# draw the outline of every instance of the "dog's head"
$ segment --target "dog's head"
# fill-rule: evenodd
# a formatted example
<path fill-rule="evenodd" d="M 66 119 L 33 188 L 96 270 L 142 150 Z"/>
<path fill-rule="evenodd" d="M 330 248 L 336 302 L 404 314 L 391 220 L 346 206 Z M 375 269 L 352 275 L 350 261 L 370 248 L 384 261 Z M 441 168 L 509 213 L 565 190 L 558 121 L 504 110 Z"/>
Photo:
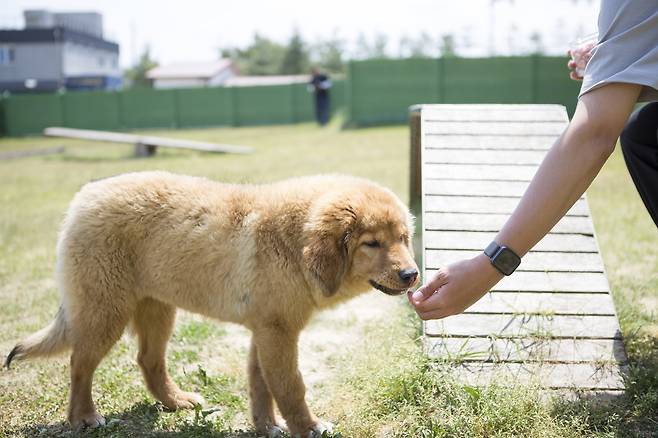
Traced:
<path fill-rule="evenodd" d="M 414 261 L 411 242 L 413 234 L 413 219 L 406 207 L 392 192 L 373 183 L 361 181 L 346 189 L 334 190 L 317 200 L 314 204 L 305 231 L 304 262 L 312 279 L 327 298 L 344 289 L 349 293 L 366 291 L 373 287 L 389 295 L 400 295 L 417 283 L 418 268 Z"/>

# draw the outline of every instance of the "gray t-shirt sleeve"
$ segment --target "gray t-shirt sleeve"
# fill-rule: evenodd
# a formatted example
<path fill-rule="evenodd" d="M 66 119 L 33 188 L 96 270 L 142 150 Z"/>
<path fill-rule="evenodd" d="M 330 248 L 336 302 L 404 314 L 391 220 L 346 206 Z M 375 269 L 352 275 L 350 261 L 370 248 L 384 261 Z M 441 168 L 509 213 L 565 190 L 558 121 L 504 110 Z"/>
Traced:
<path fill-rule="evenodd" d="M 658 101 L 658 0 L 602 0 L 598 23 L 599 33 L 599 42 L 592 50 L 592 56 L 586 68 L 581 89 L 580 96 L 592 90 L 607 84 L 616 82 L 640 84 L 643 88 L 638 101 Z"/>

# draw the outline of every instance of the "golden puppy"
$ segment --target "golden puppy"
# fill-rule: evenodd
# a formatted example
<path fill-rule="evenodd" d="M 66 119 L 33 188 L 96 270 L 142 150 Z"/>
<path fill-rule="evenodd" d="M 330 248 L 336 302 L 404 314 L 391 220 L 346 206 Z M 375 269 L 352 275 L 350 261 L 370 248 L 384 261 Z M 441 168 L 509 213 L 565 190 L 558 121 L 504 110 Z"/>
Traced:
<path fill-rule="evenodd" d="M 203 401 L 199 395 L 180 390 L 167 373 L 165 354 L 178 307 L 221 320 L 242 324 L 253 332 L 248 364 L 252 418 L 258 432 L 278 433 L 273 404 L 275 400 L 292 434 L 312 435 L 328 428 L 311 413 L 305 401 L 305 387 L 297 367 L 297 343 L 300 332 L 315 311 L 335 305 L 374 287 L 390 295 L 401 294 L 417 282 L 418 271 L 411 254 L 412 219 L 407 209 L 392 192 L 372 182 L 352 177 L 326 176 L 299 178 L 262 186 L 222 184 L 205 179 L 160 172 L 130 173 L 87 184 L 72 200 L 57 245 L 57 278 L 63 301 L 53 323 L 17 344 L 6 359 L 7 367 L 13 359 L 47 356 L 71 349 L 71 385 L 68 418 L 73 427 L 104 425 L 104 419 L 95 411 L 91 390 L 93 372 L 130 322 L 139 340 L 138 360 L 149 391 L 169 409 L 190 408 Z"/>

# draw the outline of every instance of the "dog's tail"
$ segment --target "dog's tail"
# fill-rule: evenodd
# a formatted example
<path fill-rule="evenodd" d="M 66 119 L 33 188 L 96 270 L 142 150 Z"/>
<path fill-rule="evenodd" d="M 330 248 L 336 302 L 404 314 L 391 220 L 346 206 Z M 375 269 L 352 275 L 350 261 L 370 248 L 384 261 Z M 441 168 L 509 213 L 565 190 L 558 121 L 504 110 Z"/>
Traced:
<path fill-rule="evenodd" d="M 67 335 L 68 331 L 64 307 L 60 306 L 54 321 L 46 327 L 28 337 L 17 344 L 6 357 L 5 365 L 8 369 L 13 359 L 21 360 L 36 357 L 51 356 L 62 352 L 66 350 L 71 346 Z"/>

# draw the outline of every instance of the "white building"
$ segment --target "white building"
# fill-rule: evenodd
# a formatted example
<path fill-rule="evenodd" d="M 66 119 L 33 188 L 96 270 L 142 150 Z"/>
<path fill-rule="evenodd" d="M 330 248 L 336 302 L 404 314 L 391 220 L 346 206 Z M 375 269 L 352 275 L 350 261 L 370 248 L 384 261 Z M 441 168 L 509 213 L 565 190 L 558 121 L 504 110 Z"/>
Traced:
<path fill-rule="evenodd" d="M 215 86 L 223 85 L 229 78 L 233 77 L 236 73 L 233 63 L 230 59 L 222 59 L 210 62 L 180 63 L 173 64 L 155 67 L 147 72 L 147 78 L 151 80 L 155 89 L 200 87 Z"/>
<path fill-rule="evenodd" d="M 66 13 L 54 13 L 44 10 L 24 10 L 25 28 L 16 30 L 0 30 L 0 91 L 5 90 L 13 92 L 40 91 L 52 91 L 60 89 L 115 89 L 121 86 L 122 76 L 118 63 L 119 47 L 116 43 L 103 39 L 102 15 L 94 12 Z"/>

